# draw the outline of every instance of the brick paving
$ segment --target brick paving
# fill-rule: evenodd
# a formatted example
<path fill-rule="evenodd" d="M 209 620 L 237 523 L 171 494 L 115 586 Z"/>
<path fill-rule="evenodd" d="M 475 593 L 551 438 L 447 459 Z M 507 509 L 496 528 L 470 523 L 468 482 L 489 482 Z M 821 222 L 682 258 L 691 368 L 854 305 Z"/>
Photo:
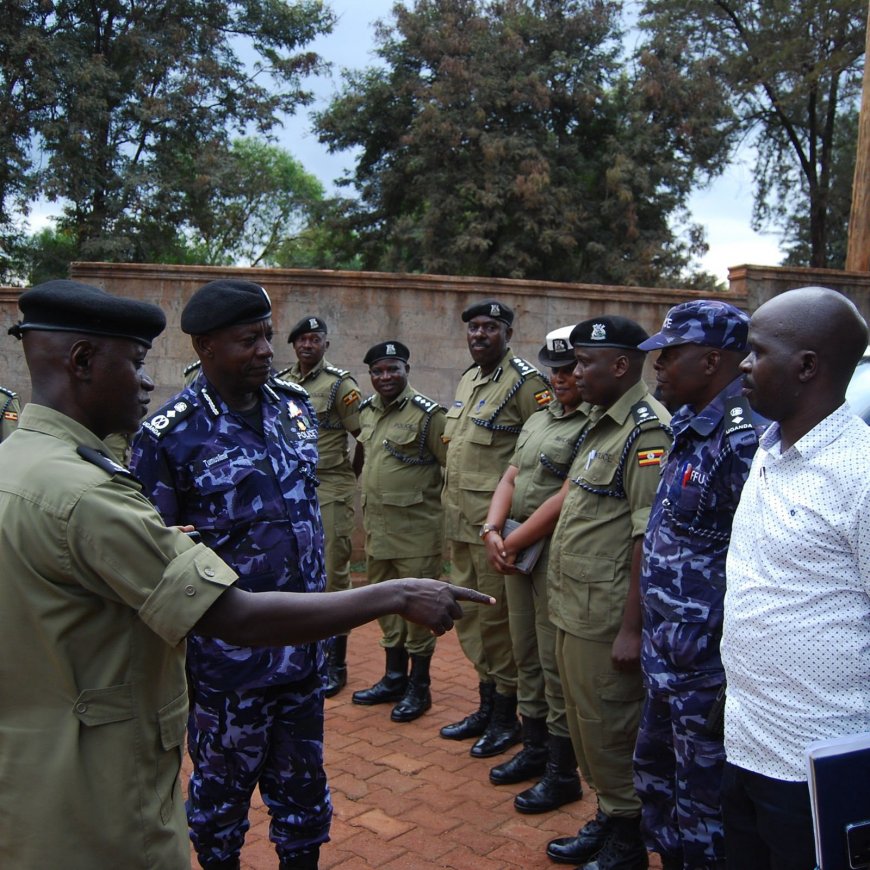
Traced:
<path fill-rule="evenodd" d="M 595 795 L 584 785 L 584 799 L 554 812 L 525 816 L 513 810 L 513 795 L 529 784 L 495 787 L 488 782 L 489 768 L 510 756 L 479 760 L 469 757 L 470 741 L 447 741 L 438 736 L 439 728 L 477 708 L 477 678 L 462 654 L 454 631 L 440 639 L 432 665 L 433 709 L 413 723 L 399 724 L 389 721 L 390 705 L 363 707 L 351 704 L 352 691 L 372 685 L 383 673 L 384 661 L 377 622 L 353 631 L 348 644 L 349 684 L 339 695 L 326 701 L 326 763 L 335 809 L 330 841 L 321 848 L 320 870 L 426 870 L 530 870 L 559 867 L 545 856 L 546 843 L 553 837 L 572 835 L 596 812 Z M 256 794 L 241 864 L 245 870 L 274 870 L 278 860 L 268 837 L 268 813 Z M 652 858 L 650 868 L 660 868 L 657 858 Z"/>

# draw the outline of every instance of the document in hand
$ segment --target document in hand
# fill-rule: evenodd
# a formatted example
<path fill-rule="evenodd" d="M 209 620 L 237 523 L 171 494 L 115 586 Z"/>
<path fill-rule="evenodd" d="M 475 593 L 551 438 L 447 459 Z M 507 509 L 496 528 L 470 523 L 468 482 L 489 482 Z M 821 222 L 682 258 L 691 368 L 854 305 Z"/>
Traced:
<path fill-rule="evenodd" d="M 813 742 L 806 750 L 809 789 L 812 808 L 817 862 L 820 870 L 851 870 L 855 868 L 870 867 L 870 732 Z"/>
<path fill-rule="evenodd" d="M 526 574 L 531 574 L 540 556 L 546 541 L 546 538 L 540 538 L 519 553 L 517 555 L 514 567 L 521 573 Z M 511 519 L 507 519 L 504 524 L 502 535 L 504 539 L 521 524 Z"/>

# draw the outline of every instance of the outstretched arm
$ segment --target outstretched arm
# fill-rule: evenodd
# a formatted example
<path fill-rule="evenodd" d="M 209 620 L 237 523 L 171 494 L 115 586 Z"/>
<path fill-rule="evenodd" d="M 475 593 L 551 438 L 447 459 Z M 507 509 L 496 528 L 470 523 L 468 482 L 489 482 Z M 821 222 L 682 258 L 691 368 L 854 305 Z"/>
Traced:
<path fill-rule="evenodd" d="M 200 619 L 194 628 L 195 633 L 218 637 L 231 643 L 246 646 L 262 646 L 300 644 L 343 633 L 383 615 L 394 613 L 430 629 L 435 635 L 443 635 L 463 615 L 460 600 L 493 605 L 494 599 L 476 591 L 429 579 L 399 579 L 350 590 L 327 593 L 298 593 L 276 592 L 250 593 L 234 588 L 228 588 Z"/>

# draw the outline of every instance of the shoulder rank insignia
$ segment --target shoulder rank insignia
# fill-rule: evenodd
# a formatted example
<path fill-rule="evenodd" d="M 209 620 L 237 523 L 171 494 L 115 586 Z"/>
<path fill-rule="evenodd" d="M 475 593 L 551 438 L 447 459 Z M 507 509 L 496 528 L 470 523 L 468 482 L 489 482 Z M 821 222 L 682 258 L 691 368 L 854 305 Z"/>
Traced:
<path fill-rule="evenodd" d="M 513 357 L 510 361 L 513 368 L 519 373 L 520 377 L 524 379 L 534 374 L 540 374 L 539 370 L 529 362 L 519 357 Z"/>
<path fill-rule="evenodd" d="M 635 426 L 641 425 L 647 422 L 653 422 L 660 425 L 659 418 L 647 401 L 641 400 L 631 407 L 631 412 Z"/>
<path fill-rule="evenodd" d="M 342 379 L 351 375 L 349 370 L 344 370 L 330 364 L 324 364 L 323 370 L 332 375 L 338 377 Z"/>
<path fill-rule="evenodd" d="M 359 409 L 361 410 L 370 406 L 375 398 L 373 394 L 360 402 Z"/>
<path fill-rule="evenodd" d="M 82 458 L 99 467 L 114 477 L 116 475 L 125 477 L 129 479 L 135 479 L 134 475 L 124 466 L 118 463 L 106 454 L 93 448 L 81 444 L 77 448 L 77 452 Z"/>
<path fill-rule="evenodd" d="M 429 399 L 421 394 L 415 394 L 412 400 L 413 404 L 414 404 L 423 410 L 426 414 L 430 414 L 442 407 L 436 402 Z"/>
<path fill-rule="evenodd" d="M 183 374 L 185 377 L 196 371 L 200 369 L 202 364 L 200 360 L 196 360 L 196 361 L 189 364 L 183 369 Z"/>
<path fill-rule="evenodd" d="M 295 393 L 295 394 L 300 395 L 307 399 L 310 397 L 306 389 L 299 385 L 291 381 L 283 380 L 280 375 L 276 375 L 271 378 L 269 382 L 273 387 Z"/>
<path fill-rule="evenodd" d="M 156 438 L 160 439 L 194 411 L 196 407 L 190 401 L 183 399 L 178 399 L 174 402 L 165 406 L 141 425 Z"/>
<path fill-rule="evenodd" d="M 746 397 L 740 396 L 727 401 L 724 416 L 724 435 L 728 436 L 734 433 L 750 429 L 754 429 L 753 417 L 753 413 Z"/>

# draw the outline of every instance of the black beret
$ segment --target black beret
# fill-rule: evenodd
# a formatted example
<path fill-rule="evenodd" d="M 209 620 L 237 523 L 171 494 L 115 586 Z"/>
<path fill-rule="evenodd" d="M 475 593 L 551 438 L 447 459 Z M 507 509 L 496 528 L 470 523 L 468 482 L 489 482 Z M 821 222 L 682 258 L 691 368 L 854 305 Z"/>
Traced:
<path fill-rule="evenodd" d="M 186 304 L 182 312 L 180 324 L 183 332 L 190 335 L 201 335 L 221 328 L 263 320 L 271 315 L 271 305 L 268 295 L 263 287 L 255 283 L 241 280 L 219 279 L 208 283 L 198 289 Z"/>
<path fill-rule="evenodd" d="M 396 341 L 386 341 L 375 345 L 368 350 L 363 359 L 363 361 L 366 365 L 370 365 L 378 360 L 391 358 L 400 360 L 407 363 L 410 357 L 410 351 L 407 346 L 400 342 Z"/>
<path fill-rule="evenodd" d="M 550 332 L 546 337 L 546 342 L 539 352 L 538 357 L 539 362 L 542 366 L 555 369 L 564 367 L 569 365 L 573 366 L 576 362 L 573 347 L 570 342 L 569 337 L 573 329 L 573 326 L 564 326 Z"/>
<path fill-rule="evenodd" d="M 514 312 L 510 307 L 496 300 L 485 300 L 478 303 L 474 303 L 463 311 L 461 317 L 462 321 L 466 323 L 476 316 L 483 316 L 504 322 L 506 325 L 511 326 L 514 319 Z"/>
<path fill-rule="evenodd" d="M 31 330 L 76 332 L 124 338 L 136 341 L 150 348 L 154 338 L 162 332 L 166 323 L 165 315 L 159 307 L 150 303 L 123 297 L 114 296 L 97 287 L 65 279 L 58 279 L 39 284 L 23 292 L 18 303 L 23 315 L 22 321 L 10 328 L 8 332 L 20 339 L 23 332 Z"/>
<path fill-rule="evenodd" d="M 572 346 L 623 348 L 637 350 L 639 344 L 649 338 L 648 334 L 639 324 L 625 317 L 616 315 L 598 317 L 586 320 L 576 325 L 569 336 Z"/>
<path fill-rule="evenodd" d="M 311 332 L 321 332 L 325 334 L 328 332 L 326 322 L 321 318 L 315 315 L 311 315 L 303 318 L 294 326 L 289 335 L 288 342 L 292 344 L 299 336 Z"/>

